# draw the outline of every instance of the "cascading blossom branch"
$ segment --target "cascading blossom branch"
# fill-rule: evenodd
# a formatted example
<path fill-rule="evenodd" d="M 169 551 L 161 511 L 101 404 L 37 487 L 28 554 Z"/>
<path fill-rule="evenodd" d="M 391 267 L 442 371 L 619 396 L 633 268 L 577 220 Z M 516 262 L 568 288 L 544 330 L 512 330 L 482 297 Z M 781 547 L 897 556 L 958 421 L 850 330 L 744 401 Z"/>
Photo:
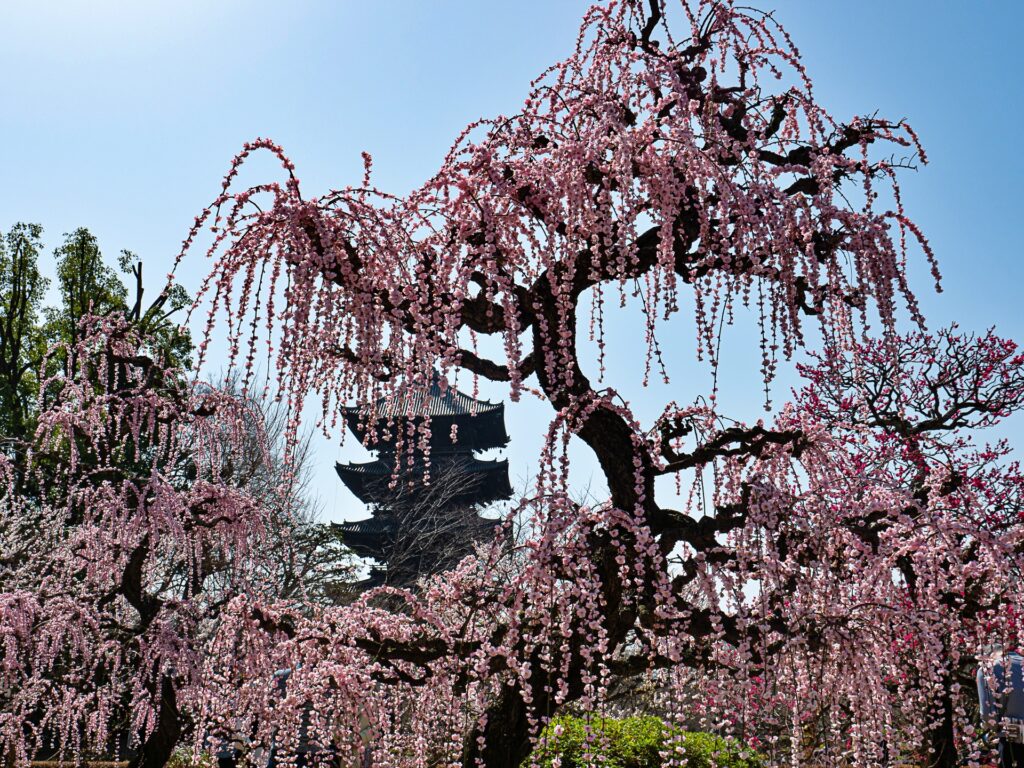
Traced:
<path fill-rule="evenodd" d="M 904 276 L 908 239 L 918 239 L 929 259 L 932 253 L 901 204 L 894 161 L 873 158 L 873 144 L 909 153 L 903 164 L 926 159 L 909 125 L 866 116 L 842 125 L 817 103 L 795 46 L 771 17 L 714 1 L 668 10 L 663 3 L 609 2 L 587 12 L 572 56 L 540 75 L 518 114 L 474 122 L 461 133 L 435 177 L 403 198 L 373 187 L 368 154 L 363 182 L 307 201 L 285 151 L 267 139 L 255 140 L 234 159 L 220 195 L 197 219 L 182 254 L 193 249 L 204 231 L 212 232 L 215 267 L 202 291 L 209 300 L 208 342 L 217 318 L 226 317 L 231 359 L 250 369 L 261 346 L 276 347 L 281 384 L 297 404 L 313 389 L 330 401 L 367 400 L 391 390 L 391 381 L 428 382 L 433 368 L 462 368 L 510 383 L 513 398 L 532 373 L 559 390 L 583 386 L 575 361 L 577 301 L 586 293 L 594 298 L 589 334 L 603 348 L 605 294 L 642 295 L 648 318 L 649 367 L 656 357 L 658 318 L 679 311 L 678 290 L 689 285 L 697 301 L 696 327 L 702 353 L 715 362 L 718 330 L 737 302 L 756 304 L 764 330 L 764 375 L 770 379 L 779 347 L 788 355 L 803 338 L 803 316 L 817 316 L 830 335 L 851 335 L 855 316 L 867 322 L 872 300 L 883 328 L 891 329 L 900 298 L 920 320 Z M 258 150 L 278 156 L 288 180 L 235 189 L 241 165 Z M 476 335 L 496 336 L 504 345 L 506 364 L 483 359 L 474 347 Z M 764 84 L 778 78 L 789 85 L 773 93 Z"/>
<path fill-rule="evenodd" d="M 328 428 L 341 402 L 386 398 L 459 369 L 508 386 L 511 398 L 536 392 L 555 410 L 534 495 L 524 501 L 532 531 L 514 557 L 488 552 L 471 578 L 433 587 L 449 601 L 409 637 L 409 617 L 399 611 L 389 629 L 376 618 L 361 636 L 349 613 L 337 644 L 313 622 L 292 625 L 271 657 L 295 671 L 288 694 L 324 714 L 325 699 L 300 681 L 361 663 L 388 707 L 365 706 L 378 738 L 396 740 L 376 756 L 387 764 L 520 765 L 547 719 L 563 706 L 601 710 L 616 679 L 643 671 L 668 685 L 664 712 L 758 743 L 776 759 L 798 759 L 814 722 L 816 743 L 831 745 L 815 762 L 841 753 L 863 763 L 907 749 L 933 750 L 946 765 L 954 756 L 965 719 L 949 695 L 962 644 L 935 645 L 959 618 L 957 604 L 907 609 L 924 583 L 947 561 L 933 560 L 910 580 L 891 564 L 911 558 L 905 539 L 937 541 L 906 522 L 885 528 L 892 551 L 857 539 L 861 520 L 907 516 L 913 502 L 928 510 L 937 470 L 927 458 L 897 472 L 902 436 L 880 423 L 857 434 L 804 404 L 785 410 L 777 425 L 723 426 L 713 391 L 707 408 L 668 407 L 655 425 L 642 425 L 614 389 L 597 387 L 581 363 L 579 347 L 592 342 L 603 380 L 607 302 L 640 298 L 646 321 L 647 370 L 668 377 L 657 329 L 681 307 L 680 290 L 692 290 L 699 355 L 716 367 L 721 330 L 741 304 L 751 308 L 761 324 L 761 369 L 767 386 L 778 362 L 804 343 L 806 318 L 814 319 L 830 348 L 857 361 L 870 349 L 897 355 L 896 316 L 900 306 L 923 325 L 904 272 L 915 241 L 938 277 L 931 249 L 903 207 L 896 171 L 927 159 L 909 125 L 872 116 L 840 122 L 818 104 L 794 43 L 772 17 L 726 2 L 621 2 L 597 4 L 585 16 L 572 55 L 540 74 L 518 113 L 475 122 L 461 133 L 435 176 L 405 197 L 373 187 L 368 154 L 362 183 L 307 200 L 285 151 L 266 139 L 252 142 L 235 158 L 217 200 L 197 218 L 181 257 L 209 235 L 213 269 L 201 293 L 210 310 L 206 344 L 226 316 L 231 362 L 251 373 L 264 347 L 294 413 L 316 391 Z M 610 493 L 606 503 L 586 508 L 570 501 L 567 444 L 576 437 L 594 451 Z M 709 500 L 675 511 L 658 503 L 656 478 L 695 475 L 714 484 Z M 235 184 L 241 166 L 257 150 L 279 157 L 287 180 L 243 189 Z M 898 671 L 925 644 L 945 654 L 936 670 Z M 251 721 L 269 720 L 277 699 L 271 694 L 252 710 Z M 842 664 L 874 665 L 860 688 Z M 353 676 L 330 690 L 360 690 Z M 873 325 L 882 341 L 860 344 Z M 821 618 L 835 600 L 835 626 Z M 330 741 L 329 715 L 317 738 Z"/>
<path fill-rule="evenodd" d="M 897 335 L 899 308 L 922 323 L 904 272 L 913 241 L 932 262 L 931 249 L 903 208 L 896 171 L 925 157 L 910 126 L 871 116 L 840 122 L 818 104 L 793 42 L 773 18 L 726 2 L 621 2 L 597 5 L 586 14 L 572 54 L 540 75 L 519 113 L 468 125 L 433 178 L 403 198 L 372 187 L 370 157 L 362 183 L 307 200 L 285 152 L 266 139 L 253 142 L 234 160 L 218 199 L 196 219 L 181 258 L 209 235 L 214 266 L 199 295 L 211 312 L 201 355 L 226 321 L 229 358 L 249 383 L 263 353 L 276 365 L 278 387 L 296 415 L 311 391 L 321 396 L 326 427 L 340 402 L 364 402 L 464 370 L 550 402 L 553 414 L 534 492 L 520 502 L 529 533 L 510 550 L 496 544 L 413 594 L 385 590 L 344 608 L 280 606 L 248 594 L 229 602 L 191 689 L 200 749 L 242 733 L 254 745 L 333 747 L 353 759 L 369 741 L 379 765 L 521 766 L 552 716 L 568 707 L 604 712 L 622 681 L 644 676 L 656 692 L 652 706 L 668 719 L 742 739 L 775 764 L 955 763 L 960 755 L 983 759 L 968 708 L 972 653 L 991 638 L 1018 643 L 1021 479 L 1004 446 L 976 447 L 968 435 L 1021 408 L 1021 360 L 1010 343 L 993 337 Z M 722 325 L 747 304 L 760 320 L 762 373 L 769 382 L 778 360 L 804 343 L 806 318 L 817 319 L 827 355 L 805 371 L 810 384 L 772 423 L 725 423 L 716 397 L 692 408 L 669 404 L 654 424 L 642 424 L 615 390 L 594 383 L 604 377 L 604 323 L 609 301 L 639 298 L 646 320 L 647 378 L 672 350 L 656 334 L 692 290 L 700 355 L 715 367 Z M 577 438 L 594 452 L 610 494 L 605 502 L 584 507 L 570 499 L 568 445 Z M 256 150 L 280 158 L 287 180 L 241 189 L 235 179 Z M 674 477 L 695 487 L 682 510 L 662 505 L 655 481 Z M 579 350 L 590 342 L 597 348 L 598 375 L 585 371 Z M 669 745 L 668 764 L 686 763 L 682 743 Z M 30 615 L 20 593 L 2 604 Z M 904 149 L 911 157 L 898 163 L 877 157 Z"/>
<path fill-rule="evenodd" d="M 537 496 L 521 502 L 536 531 L 512 554 L 498 544 L 426 584 L 418 596 L 389 588 L 364 597 L 353 606 L 302 612 L 240 600 L 227 613 L 210 659 L 209 713 L 220 739 L 241 730 L 251 735 L 250 746 L 283 745 L 282 734 L 303 734 L 303 748 L 334 749 L 354 760 L 370 742 L 376 765 L 512 764 L 488 747 L 517 728 L 536 738 L 550 715 L 568 705 L 594 713 L 611 707 L 617 681 L 643 674 L 657 691 L 653 704 L 667 719 L 740 739 L 775 764 L 896 764 L 991 759 L 972 709 L 978 651 L 991 643 L 1021 646 L 1019 576 L 1024 565 L 1024 477 L 1004 446 L 975 446 L 967 430 L 995 424 L 1024 405 L 1024 359 L 1013 344 L 990 334 L 976 339 L 950 331 L 889 339 L 890 352 L 905 363 L 895 368 L 874 342 L 845 354 L 831 353 L 803 371 L 809 384 L 769 427 L 720 426 L 706 409 L 673 410 L 651 432 L 650 450 L 673 428 L 682 435 L 660 454 L 661 469 L 686 463 L 718 478 L 701 516 L 661 509 L 670 520 L 660 531 L 639 516 L 608 504 L 583 508 L 558 490 L 573 417 L 555 427 Z M 667 764 L 685 765 L 685 745 L 679 741 Z M 677 535 L 684 553 L 665 553 L 665 539 Z M 274 670 L 292 670 L 285 687 L 274 686 Z M 591 406 L 577 409 L 575 417 L 585 419 Z"/>
<path fill-rule="evenodd" d="M 42 382 L 39 424 L 27 459 L 16 466 L 5 456 L 1 465 L 5 480 L 0 498 L 0 540 L 5 542 L 0 574 L 0 753 L 20 764 L 54 752 L 67 759 L 130 749 L 134 766 L 163 767 L 186 728 L 219 606 L 239 592 L 260 596 L 259 550 L 268 513 L 264 504 L 222 479 L 235 445 L 253 446 L 252 430 L 260 424 L 248 403 L 232 395 L 189 384 L 184 372 L 167 367 L 124 318 L 86 317 L 80 325 L 80 340 L 64 354 L 68 367 Z"/>

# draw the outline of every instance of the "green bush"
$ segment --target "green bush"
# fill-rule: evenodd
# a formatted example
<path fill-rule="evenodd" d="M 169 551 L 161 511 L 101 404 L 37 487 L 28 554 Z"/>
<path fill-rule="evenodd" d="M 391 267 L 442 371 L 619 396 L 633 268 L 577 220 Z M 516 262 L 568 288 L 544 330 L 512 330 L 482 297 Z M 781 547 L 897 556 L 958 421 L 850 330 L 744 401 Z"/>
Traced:
<path fill-rule="evenodd" d="M 203 753 L 196 758 L 191 748 L 179 747 L 173 753 L 165 768 L 216 768 L 217 763 L 214 756 L 207 753 Z"/>
<path fill-rule="evenodd" d="M 588 763 L 583 757 L 587 753 L 603 758 L 603 764 L 609 768 L 656 768 L 663 765 L 662 753 L 676 748 L 678 757 L 687 759 L 687 768 L 760 768 L 762 763 L 759 754 L 732 740 L 701 732 L 689 732 L 667 725 L 655 717 L 629 717 L 624 719 L 592 717 L 588 720 L 573 716 L 561 716 L 553 719 L 544 731 L 534 756 L 544 768 L 554 765 L 555 757 L 561 757 L 561 768 L 584 768 Z"/>

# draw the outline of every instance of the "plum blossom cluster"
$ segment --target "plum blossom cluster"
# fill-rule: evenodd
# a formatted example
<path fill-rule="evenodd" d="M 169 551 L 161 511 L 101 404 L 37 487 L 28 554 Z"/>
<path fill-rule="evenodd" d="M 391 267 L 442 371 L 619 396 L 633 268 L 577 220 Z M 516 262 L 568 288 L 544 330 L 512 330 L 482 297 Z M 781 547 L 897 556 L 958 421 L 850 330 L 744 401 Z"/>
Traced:
<path fill-rule="evenodd" d="M 265 504 L 221 479 L 231 446 L 251 435 L 253 420 L 243 400 L 188 384 L 183 372 L 171 369 L 142 345 L 138 335 L 125 319 L 86 317 L 80 328 L 80 341 L 65 355 L 69 365 L 41 385 L 45 403 L 28 459 L 15 465 L 7 455 L 2 460 L 4 483 L 0 507 L 0 538 L 5 544 L 0 566 L 0 751 L 19 763 L 57 751 L 68 758 L 132 749 L 139 765 L 163 765 L 181 734 L 209 633 L 219 605 L 239 591 L 261 595 L 254 549 L 262 542 Z"/>
<path fill-rule="evenodd" d="M 234 160 L 220 195 L 197 219 L 181 255 L 206 247 L 214 266 L 202 293 L 210 312 L 207 339 L 226 315 L 231 360 L 248 373 L 262 353 L 276 366 L 278 386 L 297 415 L 309 393 L 318 393 L 329 430 L 340 402 L 367 402 L 464 371 L 508 385 L 511 398 L 537 393 L 554 411 L 535 491 L 522 501 L 531 525 L 510 563 L 491 551 L 388 617 L 329 616 L 294 625 L 269 654 L 294 671 L 288 700 L 315 709 L 326 740 L 371 678 L 384 708 L 362 704 L 385 764 L 520 765 L 548 717 L 566 706 L 600 710 L 616 680 L 641 672 L 665 684 L 664 712 L 756 743 L 776 760 L 870 762 L 920 749 L 946 765 L 970 745 L 960 676 L 972 636 L 962 625 L 999 615 L 1009 571 L 999 569 L 1014 534 L 972 535 L 950 522 L 1004 514 L 987 503 L 1010 498 L 1016 475 L 994 453 L 944 439 L 970 422 L 927 424 L 915 444 L 887 422 L 858 422 L 806 394 L 773 424 L 723 426 L 715 393 L 697 409 L 670 405 L 655 425 L 642 425 L 614 390 L 595 385 L 578 352 L 588 340 L 597 347 L 597 380 L 605 377 L 605 307 L 639 298 L 646 320 L 647 380 L 669 352 L 657 331 L 681 306 L 680 291 L 692 292 L 699 357 L 715 368 L 722 328 L 744 304 L 760 319 L 763 379 L 805 342 L 805 321 L 816 321 L 833 362 L 848 359 L 856 381 L 873 381 L 888 368 L 869 364 L 872 354 L 896 362 L 903 346 L 919 343 L 945 359 L 982 354 L 966 341 L 954 350 L 895 336 L 899 308 L 923 325 L 904 270 L 915 242 L 939 279 L 930 247 L 904 209 L 896 171 L 927 159 L 909 125 L 872 116 L 839 122 L 818 103 L 793 41 L 771 16 L 724 2 L 610 1 L 588 10 L 571 56 L 541 73 L 518 112 L 472 123 L 459 135 L 436 175 L 403 197 L 373 187 L 368 155 L 361 184 L 307 199 L 284 150 L 266 139 L 253 142 Z M 606 503 L 583 507 L 570 499 L 567 444 L 577 437 L 594 452 L 610 493 Z M 239 189 L 238 170 L 258 150 L 280 158 L 286 181 Z M 688 509 L 661 506 L 654 483 L 665 476 L 698 480 Z M 993 497 L 966 500 L 946 487 L 974 464 L 990 478 Z M 326 687 L 346 700 L 338 710 L 323 704 L 324 669 L 342 676 Z M 813 373 L 816 392 L 824 376 L 853 391 L 838 366 Z M 273 695 L 250 716 L 253 724 L 277 710 Z M 967 620 L 964 595 L 976 593 L 984 607 Z M 910 374 L 889 384 L 895 398 L 916 380 Z M 412 431 L 407 446 L 427 451 L 428 436 Z M 811 757 L 800 754 L 806 744 L 826 745 Z M 1018 404 L 988 410 L 991 421 Z M 335 642 L 322 626 L 341 626 Z M 998 357 L 1005 373 L 1017 362 Z"/>
<path fill-rule="evenodd" d="M 168 679 L 195 719 L 196 750 L 225 742 L 355 760 L 372 744 L 375 766 L 520 766 L 560 710 L 609 711 L 623 682 L 643 678 L 656 693 L 649 705 L 669 720 L 741 739 L 776 765 L 954 764 L 987 760 L 970 712 L 973 654 L 991 641 L 1020 645 L 1022 478 L 1005 445 L 974 444 L 971 431 L 995 425 L 1022 406 L 1022 359 L 1013 344 L 994 336 L 898 334 L 900 309 L 923 326 L 904 268 L 914 249 L 933 262 L 929 246 L 903 208 L 896 171 L 925 157 L 910 126 L 870 116 L 839 122 L 818 103 L 794 43 L 772 17 L 725 2 L 609 1 L 588 10 L 571 55 L 537 77 L 520 111 L 467 126 L 432 179 L 402 198 L 372 187 L 369 156 L 361 184 L 307 199 L 284 151 L 258 139 L 235 158 L 217 200 L 198 217 L 180 256 L 206 248 L 214 266 L 199 295 L 210 311 L 201 357 L 225 327 L 229 359 L 250 387 L 261 355 L 272 362 L 296 432 L 304 399 L 315 392 L 330 430 L 339 403 L 390 398 L 462 370 L 548 402 L 553 412 L 536 482 L 514 513 L 528 521 L 510 548 L 500 540 L 415 593 L 384 589 L 341 609 L 283 604 L 232 588 L 201 656 L 180 637 L 203 622 L 196 591 L 161 600 L 137 646 L 149 663 L 102 706 L 145 693 L 136 728 L 152 734 L 158 688 Z M 692 291 L 699 355 L 716 367 L 722 326 L 745 304 L 760 318 L 763 377 L 808 340 L 804 323 L 816 322 L 825 344 L 818 362 L 803 369 L 809 385 L 769 423 L 727 423 L 714 393 L 695 407 L 669 403 L 654 424 L 643 424 L 604 379 L 605 307 L 639 298 L 646 322 L 647 378 L 674 349 L 657 336 Z M 178 486 L 150 480 L 125 487 L 93 473 L 69 511 L 93 523 L 92 552 L 117 552 L 113 573 L 133 574 L 132 553 L 166 541 L 186 574 L 206 561 L 204 546 L 240 567 L 259 532 L 260 509 L 195 475 Z M 29 650 L 50 597 L 35 586 L 3 595 L 5 666 L 27 701 L 3 731 L 22 759 L 32 751 L 19 730 L 43 691 L 68 712 L 92 690 L 78 683 L 33 685 L 56 676 L 50 640 Z M 134 452 L 141 433 L 173 447 L 179 419 L 197 430 L 205 412 L 140 392 L 130 404 L 117 399 L 53 416 L 43 427 L 44 443 L 82 431 L 107 452 Z M 593 451 L 609 493 L 603 503 L 580 505 L 571 495 L 569 445 L 576 439 Z M 257 150 L 279 157 L 287 179 L 239 189 L 240 167 Z M 694 485 L 682 509 L 668 508 L 656 492 L 662 477 Z M 112 650 L 82 680 L 115 679 L 126 666 Z M 83 659 L 101 645 L 78 634 L 60 658 Z M 409 454 L 430 444 L 422 423 L 406 435 Z M 102 610 L 145 604 L 125 587 Z M 687 764 L 681 742 L 666 750 L 666 765 Z M 597 373 L 585 371 L 587 341 L 597 347 Z M 84 387 L 76 397 L 88 405 L 105 389 Z M 184 512 L 210 521 L 209 541 Z M 107 412 L 122 426 L 108 439 Z M 904 162 L 877 158 L 906 148 Z"/>

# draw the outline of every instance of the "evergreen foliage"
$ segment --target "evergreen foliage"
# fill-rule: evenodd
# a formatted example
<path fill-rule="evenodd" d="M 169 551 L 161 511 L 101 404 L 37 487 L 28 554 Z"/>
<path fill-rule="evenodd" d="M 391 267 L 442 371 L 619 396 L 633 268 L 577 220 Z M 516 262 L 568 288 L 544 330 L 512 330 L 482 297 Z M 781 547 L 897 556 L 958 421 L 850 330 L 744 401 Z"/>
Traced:
<path fill-rule="evenodd" d="M 582 768 L 589 765 L 602 765 L 608 768 L 656 768 L 665 764 L 667 757 L 685 758 L 688 768 L 760 768 L 762 760 L 756 752 L 734 741 L 704 732 L 692 732 L 668 725 L 655 716 L 636 716 L 623 718 L 603 717 L 585 718 L 571 715 L 557 717 L 550 722 L 533 757 L 542 768 Z"/>

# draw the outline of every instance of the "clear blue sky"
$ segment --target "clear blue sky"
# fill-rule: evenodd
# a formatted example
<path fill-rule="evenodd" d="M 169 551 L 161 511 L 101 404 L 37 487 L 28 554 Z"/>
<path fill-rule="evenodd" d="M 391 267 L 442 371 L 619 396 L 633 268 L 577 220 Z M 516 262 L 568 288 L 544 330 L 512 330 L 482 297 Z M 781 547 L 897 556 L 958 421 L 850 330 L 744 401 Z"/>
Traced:
<path fill-rule="evenodd" d="M 25 219 L 43 224 L 50 247 L 75 226 L 89 226 L 111 258 L 123 247 L 140 253 L 153 277 L 165 272 L 195 214 L 214 196 L 230 159 L 247 139 L 266 135 L 286 147 L 309 195 L 359 180 L 362 149 L 375 155 L 375 183 L 396 193 L 412 188 L 432 173 L 459 128 L 476 117 L 515 111 L 534 75 L 570 50 L 585 3 L 577 0 L 455 1 L 239 0 L 0 0 L 1 141 L 0 228 Z M 1019 40 L 1024 4 L 1008 0 L 974 3 L 945 0 L 861 0 L 854 4 L 817 0 L 751 0 L 775 10 L 801 49 L 821 100 L 840 118 L 874 111 L 911 120 L 923 139 L 932 164 L 903 179 L 909 210 L 933 241 L 945 274 L 945 294 L 932 294 L 923 269 L 914 269 L 915 285 L 933 327 L 955 320 L 971 330 L 996 325 L 1003 334 L 1024 341 L 1024 261 L 1019 239 L 1022 99 Z M 742 417 L 758 416 L 757 363 L 740 331 L 723 372 L 725 405 Z M 513 477 L 527 476 L 547 418 L 543 408 L 510 413 Z M 315 483 L 331 517 L 359 514 L 358 506 L 340 487 L 330 468 L 336 457 L 357 455 L 351 440 L 341 450 L 322 440 Z M 635 370 L 634 316 L 618 320 L 612 339 L 618 370 Z M 661 387 L 648 396 L 631 382 L 612 381 L 651 416 L 666 395 L 687 399 Z M 681 389 L 698 391 L 707 379 L 685 375 L 689 352 L 680 352 Z M 185 266 L 184 282 L 195 285 L 206 265 L 196 262 Z M 588 479 L 584 460 L 579 483 Z"/>

